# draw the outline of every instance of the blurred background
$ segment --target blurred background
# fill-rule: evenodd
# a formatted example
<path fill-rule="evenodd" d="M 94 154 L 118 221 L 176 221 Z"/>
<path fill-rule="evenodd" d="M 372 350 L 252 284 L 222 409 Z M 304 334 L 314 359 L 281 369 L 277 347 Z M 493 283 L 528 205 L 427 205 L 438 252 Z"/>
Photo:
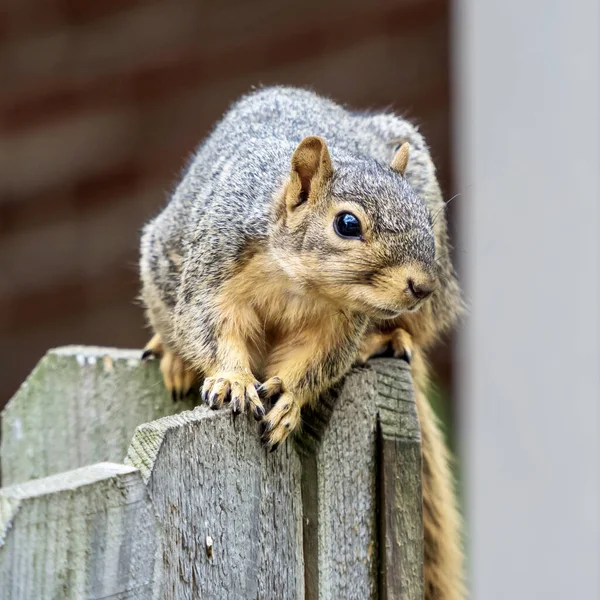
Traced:
<path fill-rule="evenodd" d="M 301 84 L 356 108 L 391 108 L 418 124 L 429 142 L 446 199 L 457 197 L 447 208 L 457 262 L 471 312 L 456 337 L 433 354 L 437 387 L 435 401 L 460 458 L 473 598 L 600 598 L 599 322 L 600 80 L 600 9 L 597 0 L 545 2 L 541 0 L 378 0 L 226 1 L 207 3 L 196 0 L 0 0 L 0 408 L 49 347 L 73 343 L 141 347 L 148 339 L 140 306 L 136 303 L 138 242 L 141 226 L 162 208 L 190 152 L 234 99 L 258 84 Z"/>

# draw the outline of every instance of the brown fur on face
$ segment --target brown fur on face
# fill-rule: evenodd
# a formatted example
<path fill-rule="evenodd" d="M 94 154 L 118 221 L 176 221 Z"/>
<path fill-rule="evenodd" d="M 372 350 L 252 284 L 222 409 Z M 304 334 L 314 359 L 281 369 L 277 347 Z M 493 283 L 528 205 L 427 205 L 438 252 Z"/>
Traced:
<path fill-rule="evenodd" d="M 400 147 L 397 152 L 394 156 L 391 163 L 391 168 L 398 172 L 400 174 L 404 176 L 408 164 L 409 156 L 410 146 L 408 142 L 404 142 Z"/>
<path fill-rule="evenodd" d="M 416 310 L 423 302 L 412 294 L 409 287 L 409 281 L 418 287 L 434 289 L 437 284 L 435 271 L 418 263 L 388 265 L 387 257 L 382 259 L 378 251 L 379 241 L 344 240 L 337 237 L 333 230 L 333 218 L 316 216 L 314 220 L 319 220 L 323 226 L 323 240 L 329 246 L 330 255 L 311 248 L 292 256 L 274 249 L 272 254 L 292 278 L 303 283 L 306 289 L 313 289 L 339 307 L 364 313 L 376 319 L 388 319 L 397 317 L 401 313 Z M 337 207 L 333 207 L 332 213 L 338 214 Z M 346 202 L 340 210 L 347 210 Z"/>
<path fill-rule="evenodd" d="M 341 309 L 358 311 L 380 319 L 397 317 L 401 312 L 415 310 L 422 302 L 410 292 L 411 285 L 432 290 L 436 284 L 436 267 L 432 256 L 415 258 L 410 250 L 418 245 L 418 236 L 428 236 L 433 245 L 433 234 L 425 229 L 419 231 L 395 229 L 400 226 L 391 222 L 388 230 L 379 223 L 376 203 L 335 197 L 335 174 L 326 144 L 321 138 L 311 137 L 304 139 L 293 154 L 290 177 L 275 204 L 274 213 L 276 220 L 270 253 L 291 279 L 302 283 L 306 289 L 318 290 L 319 294 Z M 346 212 L 352 213 L 361 223 L 361 238 L 344 238 L 336 233 L 334 223 L 337 216 Z M 395 159 L 397 172 L 404 173 L 408 159 L 408 144 L 403 144 Z"/>
<path fill-rule="evenodd" d="M 289 212 L 304 202 L 311 204 L 316 202 L 322 192 L 322 188 L 331 177 L 333 170 L 329 153 L 326 143 L 322 138 L 315 136 L 310 136 L 303 139 L 296 149 L 291 159 L 291 169 L 289 185 L 286 196 L 286 201 Z"/>

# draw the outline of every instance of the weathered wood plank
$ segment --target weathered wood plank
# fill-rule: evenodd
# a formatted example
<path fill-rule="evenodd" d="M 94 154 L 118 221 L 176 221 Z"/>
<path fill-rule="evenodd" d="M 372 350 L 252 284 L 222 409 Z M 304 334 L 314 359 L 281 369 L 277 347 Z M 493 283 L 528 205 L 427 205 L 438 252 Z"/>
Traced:
<path fill-rule="evenodd" d="M 423 559 L 420 438 L 409 367 L 404 361 L 379 359 L 373 361 L 364 369 L 353 369 L 342 385 L 323 397 L 317 409 L 307 415 L 304 436 L 296 442 L 303 462 L 304 542 L 307 596 L 308 600 L 336 598 L 363 600 L 369 598 L 415 600 L 423 597 L 422 563 Z"/>
<path fill-rule="evenodd" d="M 380 580 L 381 600 L 421 600 L 424 594 L 423 579 L 423 541 L 421 436 L 409 366 L 403 361 L 378 360 L 371 363 L 377 374 L 378 435 L 380 543 L 380 557 L 381 565 Z"/>
<path fill-rule="evenodd" d="M 311 480 L 311 487 L 316 488 L 317 514 L 306 513 L 304 518 L 316 523 L 317 537 L 312 546 L 318 548 L 318 582 L 307 582 L 311 599 L 342 598 L 349 600 L 377 598 L 377 573 L 378 559 L 376 508 L 376 445 L 375 378 L 372 372 L 364 370 L 351 372 L 340 389 L 324 396 L 318 407 L 318 413 L 308 414 L 305 434 L 313 433 L 319 441 L 309 450 L 306 438 L 298 441 L 299 449 L 309 451 L 304 460 L 305 478 Z M 314 463 L 310 458 L 314 452 Z"/>
<path fill-rule="evenodd" d="M 174 403 L 164 388 L 157 364 L 140 362 L 141 351 L 75 346 L 49 350 L 3 411 L 0 453 L 2 480 L 4 486 L 46 476 L 103 461 L 122 462 L 136 427 L 142 423 L 192 407 L 189 400 Z"/>
<path fill-rule="evenodd" d="M 282 600 L 304 598 L 300 479 L 300 463 L 292 444 L 286 444 L 275 453 L 267 454 L 260 444 L 256 423 L 243 416 L 234 419 L 229 409 L 215 412 L 200 406 L 194 410 L 140 426 L 135 434 L 125 462 L 140 469 L 146 481 L 162 527 L 164 539 L 164 582 L 160 598 L 184 600 L 197 598 L 243 600 L 249 599 Z"/>
<path fill-rule="evenodd" d="M 0 489 L 0 598 L 15 600 L 69 600 L 117 598 L 147 600 L 158 597 L 152 593 L 159 575 L 160 561 L 156 559 L 159 546 L 158 528 L 153 509 L 139 471 L 130 467 L 109 463 L 102 463 L 41 479 Z"/>

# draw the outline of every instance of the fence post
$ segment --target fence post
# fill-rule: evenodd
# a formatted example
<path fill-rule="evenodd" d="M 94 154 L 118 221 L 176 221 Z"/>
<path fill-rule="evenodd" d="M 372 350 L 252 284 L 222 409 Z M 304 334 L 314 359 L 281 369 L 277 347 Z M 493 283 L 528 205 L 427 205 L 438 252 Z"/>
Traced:
<path fill-rule="evenodd" d="M 304 436 L 297 441 L 303 464 L 304 538 L 307 599 L 350 598 L 369 598 L 415 600 L 423 598 L 423 549 L 420 434 L 409 368 L 405 362 L 391 359 L 376 359 L 364 369 L 353 370 L 342 385 L 323 397 L 316 410 L 307 415 Z"/>

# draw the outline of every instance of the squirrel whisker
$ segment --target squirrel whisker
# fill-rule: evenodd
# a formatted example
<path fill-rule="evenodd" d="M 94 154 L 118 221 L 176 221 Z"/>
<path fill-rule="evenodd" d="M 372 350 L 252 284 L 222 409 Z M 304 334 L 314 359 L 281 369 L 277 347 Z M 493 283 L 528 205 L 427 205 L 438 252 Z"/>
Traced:
<path fill-rule="evenodd" d="M 455 199 L 463 194 L 464 193 L 460 192 L 451 197 L 448 201 L 445 201 L 439 209 L 432 216 L 432 223 L 434 226 L 441 213 L 443 213 L 449 204 Z"/>

